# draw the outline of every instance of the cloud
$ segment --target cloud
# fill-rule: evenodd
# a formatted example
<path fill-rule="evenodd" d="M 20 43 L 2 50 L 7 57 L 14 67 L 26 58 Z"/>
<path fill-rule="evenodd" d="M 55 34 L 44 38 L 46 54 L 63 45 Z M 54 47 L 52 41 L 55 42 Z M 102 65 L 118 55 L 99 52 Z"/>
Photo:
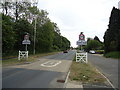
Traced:
<path fill-rule="evenodd" d="M 105 32 L 108 27 L 107 26 L 109 22 L 109 19 L 111 11 L 114 5 L 115 6 L 117 7 L 117 4 L 119 0 L 39 0 L 39 4 L 38 6 L 39 8 L 47 10 L 49 14 L 49 18 L 54 22 L 57 23 L 59 28 L 60 28 L 62 35 L 68 38 L 71 42 L 72 46 L 76 46 L 76 41 L 78 40 L 78 36 L 80 32 L 85 32 L 83 33 L 87 36 L 85 37 L 90 37 L 94 38 L 95 34 L 96 35 L 103 41 L 104 32 Z"/>

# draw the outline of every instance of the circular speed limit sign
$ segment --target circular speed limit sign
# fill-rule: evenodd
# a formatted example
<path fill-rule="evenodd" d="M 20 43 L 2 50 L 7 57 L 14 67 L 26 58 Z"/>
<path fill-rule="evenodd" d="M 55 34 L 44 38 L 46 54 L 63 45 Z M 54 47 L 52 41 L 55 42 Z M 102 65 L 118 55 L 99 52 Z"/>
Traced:
<path fill-rule="evenodd" d="M 82 34 L 80 37 L 80 40 L 83 40 L 84 38 L 84 36 Z"/>
<path fill-rule="evenodd" d="M 24 40 L 29 40 L 29 35 L 25 35 L 24 38 Z"/>
<path fill-rule="evenodd" d="M 85 40 L 85 35 L 84 37 L 83 32 L 81 32 L 81 34 L 79 36 L 79 40 Z"/>

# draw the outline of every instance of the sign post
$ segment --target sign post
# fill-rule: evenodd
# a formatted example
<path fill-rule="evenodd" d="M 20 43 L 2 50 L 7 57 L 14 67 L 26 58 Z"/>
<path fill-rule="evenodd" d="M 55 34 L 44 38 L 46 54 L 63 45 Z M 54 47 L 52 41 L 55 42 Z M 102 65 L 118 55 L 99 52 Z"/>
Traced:
<path fill-rule="evenodd" d="M 22 44 L 25 44 L 25 51 L 19 51 L 18 61 L 19 60 L 22 58 L 25 58 L 27 61 L 28 57 L 27 44 L 30 44 L 31 43 L 29 39 L 29 35 L 28 34 L 24 36 L 24 41 L 23 39 Z"/>
<path fill-rule="evenodd" d="M 77 42 L 77 46 L 78 44 L 81 48 L 82 51 L 82 45 L 87 45 L 87 42 L 85 40 L 85 36 L 82 31 L 79 36 L 79 40 Z"/>
<path fill-rule="evenodd" d="M 76 62 L 85 62 L 87 65 L 88 60 L 87 62 L 87 52 L 82 52 L 78 53 L 77 51 L 76 56 Z M 79 40 L 75 43 L 81 47 L 81 52 L 82 50 L 82 45 L 87 45 L 87 41 L 85 41 L 85 35 L 83 33 L 82 31 L 79 36 Z"/>
<path fill-rule="evenodd" d="M 79 36 L 79 41 L 80 39 L 81 43 L 85 40 L 85 37 L 82 31 Z M 81 51 L 82 49 L 82 43 L 81 45 Z"/>

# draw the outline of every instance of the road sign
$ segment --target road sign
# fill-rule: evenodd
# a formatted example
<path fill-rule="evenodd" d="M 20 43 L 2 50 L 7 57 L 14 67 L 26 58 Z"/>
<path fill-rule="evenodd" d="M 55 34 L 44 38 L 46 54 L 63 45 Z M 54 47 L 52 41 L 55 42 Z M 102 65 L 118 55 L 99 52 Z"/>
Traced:
<path fill-rule="evenodd" d="M 23 39 L 22 44 L 30 44 L 31 43 L 30 40 L 24 40 Z"/>
<path fill-rule="evenodd" d="M 79 40 L 85 40 L 85 36 L 82 31 L 79 36 Z"/>
<path fill-rule="evenodd" d="M 79 40 L 79 42 L 78 40 L 76 44 L 79 45 L 87 45 L 87 41 L 81 40 Z"/>
<path fill-rule="evenodd" d="M 24 38 L 24 40 L 29 40 L 29 35 L 25 35 Z"/>

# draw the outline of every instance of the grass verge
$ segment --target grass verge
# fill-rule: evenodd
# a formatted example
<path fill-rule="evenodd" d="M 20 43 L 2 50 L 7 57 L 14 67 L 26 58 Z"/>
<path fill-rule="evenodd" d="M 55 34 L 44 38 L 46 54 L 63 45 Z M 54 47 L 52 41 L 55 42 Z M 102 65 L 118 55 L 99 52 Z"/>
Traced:
<path fill-rule="evenodd" d="M 120 59 L 120 52 L 116 51 L 114 52 L 110 52 L 104 55 L 106 58 L 113 58 Z"/>
<path fill-rule="evenodd" d="M 69 79 L 72 81 L 78 81 L 84 84 L 88 84 L 86 83 L 93 84 L 101 84 L 101 83 L 105 84 L 106 79 L 98 72 L 94 66 L 91 66 L 93 65 L 89 63 L 87 64 L 74 61 L 73 62 L 70 69 L 71 73 L 70 72 Z"/>
<path fill-rule="evenodd" d="M 20 64 L 24 64 L 25 62 L 29 62 L 27 63 L 31 62 L 29 63 L 37 61 L 37 58 L 39 58 L 43 56 L 44 56 L 52 55 L 57 53 L 59 52 L 52 52 L 50 53 L 45 53 L 33 55 L 29 55 L 28 60 L 25 60 L 23 59 L 19 61 L 18 58 L 13 58 L 5 60 L 2 60 L 2 65 L 4 66 L 8 66 Z"/>

